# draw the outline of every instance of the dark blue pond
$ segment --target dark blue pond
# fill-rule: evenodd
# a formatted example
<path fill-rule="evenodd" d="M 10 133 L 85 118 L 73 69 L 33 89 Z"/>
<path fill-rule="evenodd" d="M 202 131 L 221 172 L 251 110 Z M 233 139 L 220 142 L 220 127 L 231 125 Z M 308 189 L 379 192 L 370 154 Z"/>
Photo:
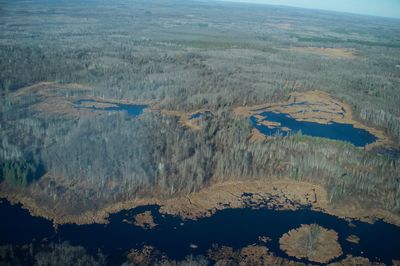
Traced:
<path fill-rule="evenodd" d="M 210 117 L 211 115 L 212 117 L 212 113 L 209 111 L 205 111 L 203 112 L 199 112 L 195 113 L 190 116 L 190 119 L 203 119 L 203 118 L 205 119 Z"/>
<path fill-rule="evenodd" d="M 245 208 L 241 209 L 228 209 L 220 211 L 208 218 L 202 218 L 196 221 L 183 221 L 179 218 L 168 215 L 159 215 L 158 206 L 144 206 L 110 215 L 110 223 L 105 225 L 96 224 L 88 225 L 63 225 L 58 228 L 57 233 L 52 229 L 49 222 L 43 219 L 30 216 L 27 211 L 18 206 L 11 206 L 6 200 L 0 204 L 0 213 L 2 218 L 0 222 L 0 244 L 21 244 L 31 242 L 34 238 L 38 240 L 47 237 L 51 241 L 68 241 L 74 245 L 82 245 L 94 254 L 100 249 L 110 260 L 111 264 L 119 264 L 125 260 L 128 251 L 132 248 L 140 248 L 144 245 L 152 245 L 173 259 L 182 259 L 189 254 L 203 254 L 215 244 L 230 246 L 237 249 L 251 244 L 259 243 L 258 236 L 269 236 L 272 240 L 265 245 L 278 256 L 289 258 L 279 247 L 279 238 L 286 232 L 303 224 L 317 223 L 326 228 L 335 230 L 339 235 L 339 241 L 345 254 L 333 261 L 342 260 L 346 255 L 363 256 L 375 261 L 379 261 L 390 264 L 392 259 L 400 259 L 400 228 L 380 221 L 371 224 L 355 221 L 351 222 L 356 226 L 350 226 L 347 221 L 325 214 L 305 209 L 294 211 L 278 211 L 264 208 L 258 209 Z M 150 231 L 122 221 L 126 219 L 132 221 L 134 215 L 147 210 L 151 211 L 158 226 Z M 360 237 L 359 245 L 351 243 L 345 240 L 351 233 Z M 199 247 L 194 249 L 189 246 L 193 243 Z M 307 261 L 290 258 L 293 260 L 306 262 Z"/>
<path fill-rule="evenodd" d="M 0 199 L 1 203 L 0 204 L 0 244 L 5 244 L 9 243 L 16 244 L 24 244 L 32 242 L 34 240 L 40 240 L 46 238 L 52 237 L 54 234 L 53 226 L 52 222 L 43 218 L 37 217 L 32 217 L 29 212 L 21 207 L 21 205 L 12 205 L 6 200 Z"/>
<path fill-rule="evenodd" d="M 144 109 L 145 109 L 149 106 L 147 105 L 125 104 L 120 103 L 108 102 L 99 102 L 95 100 L 89 99 L 81 99 L 83 100 L 79 100 L 74 103 L 76 108 L 81 109 L 88 109 L 96 111 L 123 111 L 127 112 L 130 116 L 135 117 L 136 117 L 143 113 Z M 109 107 L 97 107 L 93 104 L 92 106 L 88 105 L 83 106 L 82 103 L 103 103 L 112 104 L 115 106 Z"/>
<path fill-rule="evenodd" d="M 261 121 L 265 120 L 273 122 L 279 122 L 281 126 L 272 128 L 258 123 L 259 120 L 253 116 L 250 118 L 252 125 L 262 133 L 269 136 L 278 135 L 284 136 L 301 131 L 302 134 L 317 137 L 327 138 L 337 140 L 349 142 L 358 147 L 362 147 L 367 145 L 376 141 L 377 137 L 363 129 L 356 128 L 352 125 L 333 122 L 327 124 L 323 124 L 312 122 L 299 121 L 284 113 L 264 112 L 259 114 L 265 118 Z M 281 130 L 284 126 L 292 130 L 288 132 Z"/>

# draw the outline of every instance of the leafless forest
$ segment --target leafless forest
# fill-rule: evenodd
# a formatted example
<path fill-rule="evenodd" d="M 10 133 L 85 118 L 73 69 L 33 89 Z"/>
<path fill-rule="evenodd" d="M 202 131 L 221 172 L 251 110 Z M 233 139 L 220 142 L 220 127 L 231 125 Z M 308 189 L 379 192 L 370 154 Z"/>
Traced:
<path fill-rule="evenodd" d="M 71 214 L 100 210 L 104 205 L 153 196 L 164 198 L 191 193 L 215 183 L 231 180 L 259 180 L 288 177 L 321 185 L 328 189 L 330 199 L 334 204 L 349 201 L 368 207 L 381 208 L 400 216 L 400 158 L 377 151 L 361 149 L 347 143 L 297 134 L 286 137 L 277 137 L 260 142 L 250 142 L 251 124 L 247 119 L 236 116 L 232 111 L 233 107 L 283 101 L 294 91 L 322 90 L 349 104 L 356 119 L 367 125 L 384 131 L 398 148 L 400 141 L 400 20 L 290 8 L 201 1 L 98 1 L 18 1 L 0 1 L 0 181 L 0 191 L 12 191 L 26 195 L 43 207 L 62 206 L 60 212 Z M 60 97 L 82 96 L 155 103 L 159 110 L 190 112 L 203 108 L 211 110 L 214 115 L 205 121 L 200 131 L 193 131 L 181 125 L 177 117 L 166 115 L 157 110 L 146 112 L 138 118 L 130 118 L 127 113 L 116 112 L 88 117 L 56 114 L 38 110 L 35 106 L 45 99 L 43 95 L 25 94 L 17 97 L 20 89 L 41 82 L 58 83 Z M 38 265 L 47 265 L 46 250 L 50 249 L 61 257 L 84 251 L 64 243 L 69 248 L 49 247 L 30 258 Z M 83 264 L 105 263 L 100 255 L 96 258 L 81 256 Z M 12 248 L 2 247 L 0 257 L 11 259 Z M 68 84 L 80 84 L 82 89 L 67 89 Z M 322 48 L 334 49 L 338 54 L 328 54 Z M 315 51 L 303 48 L 316 47 Z"/>

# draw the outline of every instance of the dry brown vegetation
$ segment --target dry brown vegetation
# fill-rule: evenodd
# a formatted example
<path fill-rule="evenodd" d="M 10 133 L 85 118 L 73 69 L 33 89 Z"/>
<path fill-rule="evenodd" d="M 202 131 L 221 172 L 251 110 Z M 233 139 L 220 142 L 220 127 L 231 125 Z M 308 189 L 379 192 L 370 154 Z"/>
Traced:
<path fill-rule="evenodd" d="M 293 181 L 289 180 L 261 181 L 247 181 L 227 182 L 214 185 L 199 192 L 188 195 L 184 197 L 180 197 L 158 202 L 161 205 L 160 212 L 176 215 L 186 219 L 196 219 L 201 217 L 210 216 L 217 211 L 228 208 L 241 208 L 247 206 L 257 207 L 262 206 L 280 209 L 286 209 L 295 210 L 303 206 L 308 205 L 314 210 L 321 211 L 343 218 L 357 219 L 369 222 L 372 222 L 377 219 L 383 219 L 388 222 L 400 225 L 400 217 L 379 209 L 369 208 L 364 208 L 355 202 L 349 201 L 344 205 L 338 205 L 332 204 L 329 200 L 327 191 L 320 186 L 305 182 Z M 243 197 L 244 192 L 253 194 L 250 198 L 253 204 L 249 206 L 246 202 L 247 197 Z"/>
<path fill-rule="evenodd" d="M 137 214 L 134 217 L 134 224 L 137 226 L 139 226 L 145 229 L 152 229 L 156 227 L 157 225 L 154 221 L 152 214 L 150 211 L 145 211 L 145 212 Z"/>
<path fill-rule="evenodd" d="M 185 196 L 168 199 L 162 199 L 155 197 L 131 200 L 108 205 L 97 211 L 86 212 L 74 215 L 65 215 L 62 206 L 56 206 L 50 210 L 37 205 L 32 196 L 19 194 L 18 190 L 9 190 L 8 193 L 2 192 L 1 196 L 6 197 L 13 203 L 21 202 L 33 215 L 49 218 L 56 224 L 73 223 L 81 224 L 100 223 L 107 223 L 107 217 L 112 213 L 127 209 L 150 204 L 157 204 L 161 206 L 160 211 L 162 213 L 178 216 L 184 219 L 196 219 L 213 215 L 216 211 L 229 208 L 258 207 L 266 207 L 284 210 L 295 210 L 308 204 L 313 210 L 324 212 L 338 217 L 373 222 L 379 218 L 393 224 L 400 225 L 400 217 L 385 210 L 374 208 L 365 208 L 355 201 L 346 201 L 346 203 L 335 204 L 330 202 L 327 191 L 319 185 L 287 179 L 288 180 L 254 181 L 239 181 L 219 183 L 197 192 Z M 251 197 L 244 197 L 243 193 L 253 193 Z M 252 205 L 247 204 L 251 198 Z"/>
<path fill-rule="evenodd" d="M 128 256 L 128 261 L 136 265 L 154 265 L 154 264 L 167 266 L 184 265 L 208 265 L 211 263 L 214 265 L 238 265 L 242 266 L 249 265 L 263 265 L 267 266 L 271 265 L 294 266 L 305 266 L 306 264 L 297 262 L 282 258 L 277 257 L 264 246 L 251 245 L 235 251 L 232 247 L 214 245 L 213 248 L 209 249 L 207 253 L 207 259 L 203 257 L 197 257 L 189 256 L 183 261 L 175 261 L 168 258 L 155 248 L 149 246 L 145 246 L 141 249 L 133 249 Z"/>
<path fill-rule="evenodd" d="M 385 264 L 383 263 L 375 262 L 371 262 L 368 258 L 360 257 L 354 257 L 350 255 L 346 255 L 348 256 L 343 260 L 342 261 L 328 264 L 330 266 L 373 266 L 385 266 Z"/>
<path fill-rule="evenodd" d="M 264 246 L 251 245 L 235 251 L 232 247 L 215 245 L 212 249 L 208 250 L 207 257 L 216 265 L 262 265 L 269 266 L 273 265 L 292 266 L 299 266 L 312 265 L 294 261 L 289 259 L 285 259 L 278 257 L 271 252 Z M 370 262 L 367 258 L 347 256 L 346 258 L 340 261 L 332 263 L 325 265 L 334 266 L 353 266 L 357 265 L 376 266 L 383 266 L 386 264 L 374 262 Z"/>
<path fill-rule="evenodd" d="M 200 109 L 193 111 L 189 112 L 177 111 L 161 109 L 161 111 L 160 109 L 161 114 L 178 117 L 179 121 L 180 124 L 194 131 L 199 131 L 205 126 L 200 123 L 199 123 L 198 119 L 192 119 L 191 116 L 197 113 L 212 112 L 208 109 Z"/>
<path fill-rule="evenodd" d="M 129 254 L 128 255 L 128 261 L 132 263 L 134 263 L 134 265 L 139 265 L 141 266 L 148 265 L 152 258 L 158 255 L 160 255 L 154 247 L 150 246 L 144 246 L 143 248 L 139 250 L 135 249 L 131 250 Z"/>
<path fill-rule="evenodd" d="M 93 112 L 85 108 L 76 108 L 73 103 L 83 99 L 88 100 L 93 100 L 96 102 L 83 102 L 81 107 L 95 107 L 100 108 L 115 107 L 115 104 L 121 103 L 126 104 L 140 104 L 155 105 L 155 101 L 137 101 L 122 99 L 117 99 L 94 96 L 88 96 L 91 94 L 92 90 L 89 85 L 73 83 L 69 84 L 63 84 L 55 82 L 41 82 L 30 86 L 22 88 L 14 92 L 10 93 L 9 98 L 17 101 L 20 99 L 28 98 L 33 102 L 32 111 L 37 112 L 39 116 L 47 116 L 51 115 L 60 116 L 65 116 L 73 118 L 77 118 L 102 114 L 103 110 L 99 110 Z"/>
<path fill-rule="evenodd" d="M 356 57 L 357 51 L 353 48 L 334 48 L 314 47 L 295 47 L 290 49 L 291 51 L 305 53 L 309 53 L 324 56 L 342 59 L 353 59 Z"/>
<path fill-rule="evenodd" d="M 360 43 L 353 45 L 358 49 L 371 50 L 371 56 L 361 63 L 353 60 L 322 60 L 296 52 L 292 60 L 287 60 L 288 52 L 273 48 L 287 45 L 287 35 L 264 27 L 268 34 L 264 36 L 247 29 L 243 32 L 251 34 L 240 40 L 223 35 L 226 41 L 210 39 L 200 43 L 179 39 L 186 35 L 172 36 L 171 41 L 140 40 L 127 29 L 126 42 L 121 40 L 118 51 L 102 39 L 87 37 L 84 30 L 70 40 L 78 44 L 88 43 L 86 51 L 78 45 L 65 52 L 57 45 L 58 27 L 40 37 L 52 39 L 48 47 L 43 48 L 20 43 L 30 38 L 14 40 L 15 28 L 6 27 L 4 34 L 8 44 L 0 48 L 3 62 L 0 81 L 2 89 L 1 106 L 1 163 L 7 164 L 27 160 L 32 164 L 42 165 L 47 172 L 27 187 L 14 187 L 10 184 L 0 184 L 1 194 L 21 202 L 35 214 L 55 219 L 56 223 L 70 222 L 85 223 L 104 220 L 109 212 L 156 200 L 181 197 L 206 188 L 213 184 L 237 179 L 267 181 L 289 178 L 321 185 L 326 189 L 332 206 L 351 209 L 361 217 L 359 209 L 383 210 L 377 215 L 387 217 L 387 211 L 397 218 L 400 204 L 397 161 L 371 152 L 364 152 L 338 142 L 296 136 L 265 141 L 263 134 L 254 134 L 249 138 L 252 129 L 246 118 L 233 115 L 231 110 L 236 106 L 252 106 L 262 103 L 264 107 L 285 101 L 289 95 L 299 94 L 315 102 L 333 100 L 331 96 L 315 91 L 301 93 L 305 90 L 327 90 L 353 108 L 353 117 L 383 128 L 389 134 L 399 137 L 397 78 L 391 69 L 382 70 L 382 61 L 394 66 L 397 52 L 393 48 L 385 48 L 390 55 L 383 55 L 378 48 L 368 48 Z M 130 103 L 154 103 L 153 110 L 174 110 L 176 117 L 155 112 L 145 112 L 138 123 L 132 123 L 121 114 L 91 115 L 103 112 L 89 112 L 72 108 L 72 101 L 81 98 Z M 216 116 L 193 131 L 180 127 L 180 116 L 188 117 L 193 110 L 212 110 Z M 289 23 L 294 30 L 308 29 L 313 22 L 306 20 L 293 23 L 293 19 L 282 19 L 282 23 Z M 223 9 L 227 22 L 214 24 L 217 28 L 237 21 L 237 15 L 226 11 L 235 9 Z M 316 40 L 301 40 L 298 32 L 291 32 L 299 46 L 307 46 Z M 95 0 L 88 11 L 87 6 L 75 15 L 83 17 L 97 8 Z M 265 23 L 276 23 L 276 13 L 271 11 Z M 320 36 L 319 31 L 326 31 L 318 25 L 315 35 L 307 31 L 307 38 Z M 42 80 L 56 80 L 61 83 L 47 82 L 19 89 Z M 76 30 L 76 24 L 65 23 L 66 30 Z M 143 15 L 141 9 L 130 9 L 131 14 Z M 378 44 L 387 47 L 393 43 L 380 40 Z M 187 8 L 200 15 L 204 10 Z M 190 20 L 183 11 L 181 21 Z M 331 18 L 332 22 L 341 25 L 343 21 Z M 40 16 L 41 21 L 47 25 L 48 18 Z M 204 31 L 213 32 L 215 27 L 206 27 Z M 260 25 L 249 16 L 249 23 Z M 259 14 L 265 16 L 270 10 L 266 9 Z M 209 19 L 222 19 L 214 14 Z M 25 28 L 20 34 L 33 30 Z M 127 7 L 111 11 L 125 11 Z M 310 113 L 308 119 L 317 119 Z M 47 42 L 38 40 L 41 46 Z M 279 37 L 284 37 L 283 45 Z"/>
<path fill-rule="evenodd" d="M 316 224 L 309 225 L 303 225 L 299 228 L 290 230 L 290 231 L 282 236 L 279 241 L 281 249 L 291 256 L 301 259 L 305 258 L 311 261 L 322 263 L 326 263 L 339 256 L 342 254 L 342 249 L 338 242 L 338 236 L 335 231 L 326 229 Z"/>
<path fill-rule="evenodd" d="M 81 223 L 106 222 L 109 213 L 150 203 L 161 204 L 164 211 L 189 218 L 208 215 L 226 206 L 244 206 L 239 193 L 247 190 L 236 187 L 243 186 L 262 196 L 253 195 L 262 204 L 262 197 L 274 196 L 274 202 L 280 202 L 287 197 L 341 217 L 361 218 L 372 221 L 379 217 L 399 225 L 400 204 L 399 160 L 371 149 L 362 150 L 342 142 L 298 135 L 267 139 L 260 132 L 250 135 L 252 129 L 247 117 L 233 114 L 233 107 L 269 106 L 295 101 L 291 95 L 311 101 L 323 111 L 299 113 L 306 119 L 322 122 L 333 119 L 344 120 L 331 113 L 345 107 L 344 117 L 358 127 L 366 127 L 382 140 L 392 135 L 397 148 L 400 140 L 400 82 L 398 68 L 400 53 L 398 20 L 296 9 L 201 1 L 136 1 L 95 1 L 60 1 L 48 8 L 46 1 L 3 1 L 0 10 L 0 148 L 0 172 L 7 172 L 7 179 L 1 176 L 0 195 L 21 203 L 34 214 L 54 219 L 55 223 Z M 91 99 L 113 103 L 149 103 L 153 112 L 145 112 L 134 124 L 126 114 L 97 112 L 73 108 L 72 102 L 78 99 Z M 188 117 L 193 110 L 211 110 L 216 115 L 204 123 L 192 123 Z M 43 170 L 29 178 L 18 178 L 18 171 L 27 167 Z M 177 116 L 165 114 L 157 110 L 170 110 Z M 210 203 L 199 197 L 210 197 Z M 283 192 L 271 191 L 274 186 Z M 281 186 L 277 181 L 288 182 Z"/>
<path fill-rule="evenodd" d="M 219 210 L 230 208 L 242 208 L 246 206 L 278 208 L 295 210 L 304 205 L 312 205 L 317 209 L 327 204 L 327 198 L 326 191 L 320 187 L 307 183 L 289 181 L 276 180 L 269 182 L 255 181 L 239 182 L 227 182 L 214 185 L 199 192 L 161 202 L 160 212 L 179 216 L 188 219 L 195 219 L 206 216 L 210 216 Z M 242 196 L 246 193 L 251 193 L 253 196 Z M 246 203 L 251 199 L 252 205 Z"/>
<path fill-rule="evenodd" d="M 360 239 L 358 236 L 354 235 L 350 235 L 346 240 L 352 243 L 357 244 L 359 243 Z"/>
<path fill-rule="evenodd" d="M 216 265 L 239 265 L 243 266 L 248 265 L 278 265 L 295 266 L 306 265 L 306 264 L 293 261 L 277 257 L 264 246 L 251 245 L 238 250 L 234 250 L 233 248 L 225 246 L 220 246 L 216 245 L 208 251 L 208 258 Z"/>
<path fill-rule="evenodd" d="M 376 136 L 378 140 L 366 146 L 367 150 L 378 146 L 385 146 L 390 147 L 396 144 L 382 131 L 365 125 L 354 119 L 351 107 L 347 104 L 333 97 L 328 93 L 321 91 L 307 91 L 305 92 L 296 92 L 290 93 L 287 101 L 276 103 L 271 103 L 252 106 L 241 106 L 234 109 L 235 113 L 241 116 L 255 116 L 259 123 L 263 124 L 269 127 L 277 127 L 281 124 L 274 122 L 267 121 L 262 121 L 263 116 L 259 115 L 263 112 L 269 111 L 288 114 L 295 119 L 299 121 L 315 122 L 322 124 L 327 124 L 331 122 L 350 124 L 357 128 L 364 129 Z M 258 130 L 254 129 L 252 133 L 251 139 L 256 140 L 262 140 L 266 138 L 260 138 Z M 281 130 L 287 130 L 289 129 L 283 128 Z"/>

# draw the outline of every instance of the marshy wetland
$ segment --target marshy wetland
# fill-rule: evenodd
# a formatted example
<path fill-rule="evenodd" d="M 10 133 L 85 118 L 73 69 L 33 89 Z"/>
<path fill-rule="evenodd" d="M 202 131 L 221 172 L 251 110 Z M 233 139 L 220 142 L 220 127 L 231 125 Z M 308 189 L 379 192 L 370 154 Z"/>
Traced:
<path fill-rule="evenodd" d="M 0 179 L 0 264 L 11 265 L 201 265 L 384 265 L 399 265 L 400 215 L 400 123 L 399 20 L 286 7 L 212 1 L 154 0 L 72 1 L 0 1 Z"/>
<path fill-rule="evenodd" d="M 355 120 L 352 115 L 351 107 L 328 94 L 321 91 L 309 91 L 302 93 L 292 93 L 286 102 L 266 104 L 252 107 L 236 107 L 235 112 L 240 115 L 249 116 L 253 127 L 258 131 L 256 134 L 263 133 L 266 137 L 281 136 L 286 136 L 289 134 L 295 134 L 299 132 L 305 135 L 330 139 L 348 142 L 358 147 L 365 147 L 370 148 L 376 146 L 385 146 L 390 147 L 394 145 L 382 131 L 367 126 Z"/>
<path fill-rule="evenodd" d="M 175 262 L 184 260 L 191 256 L 201 256 L 212 263 L 234 259 L 238 262 L 258 263 L 262 260 L 272 264 L 277 263 L 303 265 L 361 263 L 382 263 L 389 265 L 400 258 L 400 218 L 387 212 L 374 209 L 357 209 L 357 205 L 337 209 L 327 201 L 329 195 L 323 188 L 291 181 L 275 181 L 264 183 L 230 183 L 179 198 L 163 199 L 156 197 L 128 201 L 98 213 L 67 216 L 54 213 L 44 213 L 36 204 L 7 193 L 2 192 L 15 203 L 21 201 L 35 215 L 47 217 L 53 221 L 33 216 L 19 204 L 11 205 L 5 198 L 0 201 L 0 215 L 6 218 L 0 222 L 0 244 L 17 246 L 17 254 L 28 257 L 22 247 L 28 244 L 40 247 L 62 243 L 83 248 L 87 254 L 94 256 L 99 253 L 107 257 L 107 264 L 118 265 L 124 262 L 143 264 L 153 261 Z M 269 142 L 268 137 L 278 138 L 287 137 L 299 131 L 306 135 L 349 142 L 356 147 L 390 147 L 392 141 L 381 131 L 364 125 L 351 118 L 352 110 L 345 103 L 335 100 L 331 95 L 318 91 L 290 94 L 286 102 L 233 108 L 235 116 L 250 118 L 250 126 L 266 136 L 257 142 Z M 84 98 L 80 95 L 66 97 L 52 91 L 51 86 L 56 90 L 64 86 L 57 84 L 39 84 L 30 92 L 21 92 L 36 95 L 39 99 L 34 106 L 40 115 L 44 111 L 56 114 L 60 111 L 56 106 L 61 103 L 64 115 L 89 119 L 113 116 L 120 114 L 124 117 L 145 119 L 150 114 L 175 118 L 178 125 L 197 134 L 207 126 L 210 121 L 219 117 L 208 109 L 185 112 L 177 112 L 159 108 L 159 103 L 145 104 L 92 97 Z M 72 89 L 67 85 L 65 90 L 73 92 L 77 88 Z M 129 123 L 141 123 L 135 120 Z M 82 88 L 78 86 L 78 93 Z"/>
<path fill-rule="evenodd" d="M 129 104 L 125 104 L 116 102 L 98 101 L 91 99 L 83 99 L 76 101 L 74 104 L 76 109 L 87 109 L 95 111 L 114 111 L 127 112 L 128 115 L 132 117 L 136 117 L 143 113 L 144 109 L 148 108 L 148 105 Z"/>
<path fill-rule="evenodd" d="M 354 128 L 354 126 L 350 124 L 344 124 L 333 122 L 326 124 L 322 124 L 314 122 L 300 121 L 296 120 L 286 113 L 262 112 L 256 116 L 258 117 L 252 116 L 251 119 L 252 123 L 255 128 L 267 136 L 271 136 L 278 135 L 285 136 L 288 134 L 293 134 L 300 132 L 305 135 L 320 137 L 337 140 L 345 141 L 349 142 L 358 147 L 363 147 L 376 141 L 378 138 L 364 129 L 360 129 Z M 276 122 L 276 126 L 272 125 Z"/>
<path fill-rule="evenodd" d="M 351 221 L 314 211 L 306 207 L 295 210 L 277 210 L 253 206 L 242 208 L 221 210 L 208 217 L 199 218 L 195 220 L 184 220 L 178 216 L 160 213 L 158 205 L 143 206 L 109 215 L 107 224 L 76 225 L 68 224 L 59 226 L 55 229 L 51 226 L 51 222 L 41 218 L 33 217 L 19 205 L 11 206 L 8 201 L 2 200 L 0 207 L 2 216 L 0 235 L 2 244 L 11 243 L 17 245 L 46 242 L 60 242 L 67 241 L 71 244 L 85 247 L 91 253 L 96 254 L 100 249 L 102 253 L 108 256 L 110 264 L 117 265 L 125 261 L 129 253 L 133 250 L 140 250 L 149 245 L 159 252 L 158 256 L 164 256 L 170 260 L 181 261 L 189 254 L 206 256 L 212 251 L 217 253 L 219 247 L 230 247 L 235 251 L 250 246 L 266 247 L 270 255 L 297 262 L 308 263 L 324 263 L 341 261 L 350 255 L 354 257 L 363 257 L 371 261 L 380 262 L 390 265 L 393 259 L 400 259 L 400 228 L 381 221 L 372 224 L 359 221 Z M 293 247 L 287 252 L 286 247 L 282 247 L 288 231 L 314 223 L 330 230 L 323 229 L 312 236 L 305 235 L 304 237 L 321 237 L 316 243 L 318 252 L 313 255 L 298 255 Z M 154 224 L 150 228 L 137 224 L 125 222 L 135 220 L 135 216 L 143 214 L 151 215 Z M 352 235 L 357 235 L 361 241 L 356 244 L 345 239 Z M 306 248 L 300 239 L 298 243 L 302 248 Z M 334 238 L 330 241 L 329 234 L 333 234 Z M 249 197 L 252 193 L 241 196 Z M 262 239 L 269 239 L 265 243 Z"/>

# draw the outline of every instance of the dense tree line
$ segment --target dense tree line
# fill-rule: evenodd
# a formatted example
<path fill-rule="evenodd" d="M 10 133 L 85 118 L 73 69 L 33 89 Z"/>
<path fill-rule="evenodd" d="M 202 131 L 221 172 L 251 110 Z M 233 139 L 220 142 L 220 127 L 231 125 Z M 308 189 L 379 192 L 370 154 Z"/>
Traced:
<path fill-rule="evenodd" d="M 47 174 L 56 178 L 57 182 L 51 182 L 39 180 L 30 184 L 28 188 L 32 196 L 47 199 L 43 204 L 50 206 L 61 202 L 67 213 L 80 213 L 84 211 L 100 209 L 106 204 L 149 196 L 168 197 L 190 193 L 214 183 L 235 179 L 249 179 L 260 180 L 290 177 L 294 179 L 307 181 L 325 186 L 329 192 L 332 202 L 349 198 L 362 202 L 367 205 L 376 206 L 395 212 L 400 211 L 400 188 L 398 160 L 371 152 L 364 151 L 344 142 L 308 137 L 298 134 L 291 136 L 274 138 L 264 142 L 253 143 L 248 141 L 251 130 L 250 122 L 246 119 L 237 117 L 227 109 L 218 111 L 204 122 L 204 127 L 199 131 L 194 132 L 182 126 L 176 117 L 163 115 L 157 112 L 147 112 L 138 118 L 132 118 L 127 114 L 119 112 L 67 121 L 37 117 L 26 123 L 26 118 L 6 124 L 7 130 L 2 131 L 3 146 L 2 150 L 4 165 L 16 167 L 25 167 L 20 163 L 28 151 L 36 150 L 36 161 L 42 163 Z M 14 172 L 13 181 L 7 184 L 29 185 L 21 176 L 26 176 L 27 171 L 10 172 L 9 168 L 2 168 L 9 176 Z M 14 126 L 30 140 L 31 145 L 17 146 L 21 140 L 5 133 L 16 132 Z"/>
<path fill-rule="evenodd" d="M 355 111 L 355 115 L 366 122 L 382 128 L 395 137 L 399 138 L 400 97 L 397 91 L 400 84 L 398 67 L 400 50 L 396 36 L 400 35 L 397 21 L 393 20 L 320 12 L 317 16 L 309 11 L 272 7 L 198 3 L 171 1 L 161 5 L 154 1 L 138 1 L 131 5 L 123 2 L 103 3 L 92 1 L 80 6 L 75 1 L 55 3 L 54 10 L 71 16 L 58 17 L 47 11 L 45 3 L 38 1 L 25 6 L 12 3 L 5 4 L 2 10 L 2 20 L 0 46 L 0 91 L 7 92 L 42 81 L 76 82 L 90 85 L 93 95 L 138 100 L 151 99 L 160 101 L 163 107 L 171 109 L 188 110 L 206 107 L 217 109 L 227 106 L 271 102 L 282 99 L 292 90 L 323 89 L 350 103 Z M 289 51 L 293 47 L 309 47 L 351 48 L 356 50 L 354 58 L 348 60 L 332 57 Z M 24 14 L 25 23 L 21 23 L 20 13 Z M 102 5 L 109 7 L 106 12 Z M 110 40 L 108 36 L 115 36 Z"/>

